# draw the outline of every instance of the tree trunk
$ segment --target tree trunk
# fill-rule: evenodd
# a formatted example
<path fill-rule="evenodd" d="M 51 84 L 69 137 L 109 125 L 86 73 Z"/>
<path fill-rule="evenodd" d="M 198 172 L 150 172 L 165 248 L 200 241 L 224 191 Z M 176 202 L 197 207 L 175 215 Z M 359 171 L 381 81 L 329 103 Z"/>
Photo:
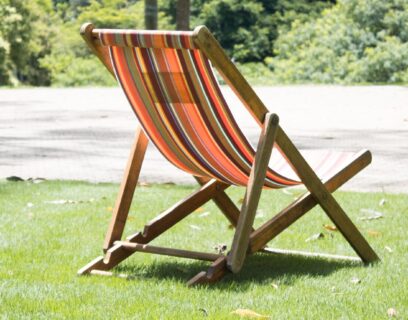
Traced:
<path fill-rule="evenodd" d="M 190 16 L 190 0 L 177 0 L 176 19 L 176 29 L 179 30 L 189 30 L 190 28 L 189 24 Z"/>
<path fill-rule="evenodd" d="M 148 30 L 156 30 L 157 28 L 157 21 L 158 11 L 157 0 L 145 0 L 145 8 L 144 12 L 145 18 L 145 28 Z"/>

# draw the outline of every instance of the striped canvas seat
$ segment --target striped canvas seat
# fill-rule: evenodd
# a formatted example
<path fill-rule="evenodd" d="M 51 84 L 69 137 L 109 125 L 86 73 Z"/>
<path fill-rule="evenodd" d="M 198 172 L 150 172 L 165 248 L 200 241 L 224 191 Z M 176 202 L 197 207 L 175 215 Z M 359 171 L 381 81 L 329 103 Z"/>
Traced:
<path fill-rule="evenodd" d="M 177 167 L 193 175 L 210 177 L 234 185 L 246 186 L 254 159 L 255 151 L 237 124 L 221 92 L 209 61 L 202 51 L 197 48 L 193 41 L 193 32 L 166 32 L 99 29 L 99 37 L 102 45 L 108 47 L 113 68 L 117 78 L 145 132 L 163 155 Z M 301 182 L 280 151 L 276 144 L 263 187 L 278 188 L 297 185 Z M 348 153 L 327 152 L 319 157 L 309 158 L 310 165 L 322 179 L 329 176 L 350 161 L 353 155 Z"/>

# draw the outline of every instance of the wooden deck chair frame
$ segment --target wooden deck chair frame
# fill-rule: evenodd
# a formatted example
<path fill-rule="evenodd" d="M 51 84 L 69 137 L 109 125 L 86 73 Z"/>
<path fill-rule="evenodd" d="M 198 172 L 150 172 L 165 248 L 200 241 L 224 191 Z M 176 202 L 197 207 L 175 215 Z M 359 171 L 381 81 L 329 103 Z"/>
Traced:
<path fill-rule="evenodd" d="M 228 83 L 243 103 L 252 113 L 262 126 L 262 130 L 241 210 L 237 207 L 224 191 L 231 185 L 212 179 L 195 177 L 201 187 L 190 195 L 170 208 L 148 223 L 142 232 L 135 233 L 123 241 L 122 236 L 149 139 L 141 129 L 137 129 L 135 138 L 103 247 L 105 255 L 97 258 L 79 270 L 77 274 L 110 274 L 108 271 L 136 252 L 143 252 L 210 261 L 211 265 L 207 271 L 201 272 L 188 281 L 189 285 L 211 283 L 219 280 L 229 271 L 235 273 L 240 271 L 247 255 L 258 252 L 291 253 L 290 251 L 266 249 L 267 243 L 278 235 L 314 207 L 319 204 L 364 263 L 370 263 L 380 259 L 331 194 L 371 162 L 371 155 L 369 151 L 363 150 L 344 168 L 325 181 L 321 181 L 292 142 L 279 124 L 278 116 L 270 113 L 251 87 L 227 56 L 219 44 L 205 26 L 194 29 L 193 41 L 203 51 L 214 66 L 221 72 Z M 210 200 L 214 201 L 221 211 L 236 229 L 229 255 L 198 252 L 152 246 L 150 242 Z M 253 229 L 254 219 L 274 142 L 278 144 L 286 156 L 288 161 L 307 189 L 305 193 L 275 216 L 257 229 Z M 97 29 L 89 22 L 81 26 L 80 33 L 90 48 L 98 57 L 110 72 L 114 73 L 106 48 L 100 45 Z"/>

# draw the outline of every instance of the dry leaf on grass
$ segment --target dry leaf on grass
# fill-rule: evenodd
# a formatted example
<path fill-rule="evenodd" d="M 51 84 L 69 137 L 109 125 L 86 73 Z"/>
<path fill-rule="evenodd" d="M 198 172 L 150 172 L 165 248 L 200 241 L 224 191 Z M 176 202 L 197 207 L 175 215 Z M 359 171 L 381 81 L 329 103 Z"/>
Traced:
<path fill-rule="evenodd" d="M 210 213 L 210 212 L 207 211 L 202 213 L 198 216 L 201 217 L 205 217 L 211 214 Z"/>
<path fill-rule="evenodd" d="M 202 212 L 204 212 L 204 208 L 202 207 L 200 207 L 198 208 L 193 212 L 199 213 Z"/>
<path fill-rule="evenodd" d="M 323 225 L 324 228 L 329 231 L 338 231 L 337 227 L 333 225 L 324 224 L 326 225 Z"/>
<path fill-rule="evenodd" d="M 274 289 L 278 289 L 279 288 L 278 284 L 274 283 L 272 283 L 272 286 Z"/>
<path fill-rule="evenodd" d="M 387 315 L 390 317 L 395 317 L 397 316 L 397 312 L 395 308 L 389 308 L 387 311 Z"/>
<path fill-rule="evenodd" d="M 44 201 L 44 203 L 49 204 L 73 204 L 86 203 L 90 202 L 89 203 L 96 201 L 95 200 L 94 198 L 91 198 L 87 200 L 78 200 L 62 199 L 54 200 Z"/>
<path fill-rule="evenodd" d="M 201 230 L 201 228 L 195 225 L 190 225 L 190 229 L 191 228 L 195 230 Z"/>
<path fill-rule="evenodd" d="M 8 176 L 10 177 L 6 177 L 6 179 L 7 181 L 18 182 L 24 181 L 25 180 L 20 177 L 16 176 Z"/>
<path fill-rule="evenodd" d="M 60 204 L 75 203 L 73 200 L 67 200 L 59 199 L 61 200 L 56 200 L 44 201 L 44 203 L 49 204 Z"/>
<path fill-rule="evenodd" d="M 38 184 L 43 182 L 47 180 L 45 178 L 37 177 L 33 178 L 31 177 L 27 179 L 27 182 L 32 182 L 30 183 Z"/>
<path fill-rule="evenodd" d="M 322 233 L 319 233 L 315 234 L 306 239 L 305 242 L 314 241 L 318 240 L 319 239 L 324 238 L 324 234 Z"/>
<path fill-rule="evenodd" d="M 255 219 L 263 218 L 265 215 L 263 210 L 257 210 L 256 213 Z"/>
<path fill-rule="evenodd" d="M 391 247 L 387 246 L 383 247 L 387 250 L 386 251 L 390 252 L 388 253 L 393 253 L 393 249 L 392 251 Z"/>
<path fill-rule="evenodd" d="M 248 309 L 238 309 L 236 310 L 231 312 L 231 314 L 237 315 L 241 317 L 241 318 L 260 319 L 269 319 L 269 317 L 265 315 L 260 314 L 252 310 Z"/>
<path fill-rule="evenodd" d="M 150 187 L 150 184 L 146 182 L 140 182 L 137 184 L 141 187 Z"/>
<path fill-rule="evenodd" d="M 354 284 L 358 284 L 361 283 L 361 279 L 357 278 L 358 277 L 354 277 L 349 281 Z"/>
<path fill-rule="evenodd" d="M 198 310 L 202 312 L 204 316 L 206 316 L 207 318 L 208 314 L 208 311 L 204 308 L 199 308 Z"/>
<path fill-rule="evenodd" d="M 381 236 L 381 232 L 373 230 L 369 230 L 368 229 L 367 234 L 372 237 L 377 237 Z"/>
<path fill-rule="evenodd" d="M 386 204 L 387 200 L 383 198 L 379 201 L 379 206 L 384 206 Z"/>
<path fill-rule="evenodd" d="M 374 220 L 382 218 L 384 215 L 382 212 L 376 211 L 372 209 L 361 209 L 360 212 L 366 213 L 370 215 L 368 215 L 359 217 L 359 220 Z"/>

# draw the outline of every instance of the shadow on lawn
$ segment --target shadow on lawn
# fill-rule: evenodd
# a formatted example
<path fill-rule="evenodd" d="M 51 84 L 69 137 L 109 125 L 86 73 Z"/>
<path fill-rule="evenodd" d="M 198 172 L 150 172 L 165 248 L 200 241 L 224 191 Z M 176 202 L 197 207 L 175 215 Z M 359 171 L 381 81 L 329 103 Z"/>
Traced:
<path fill-rule="evenodd" d="M 217 289 L 231 289 L 239 291 L 246 290 L 251 284 L 270 284 L 278 279 L 280 284 L 291 285 L 303 277 L 320 277 L 327 276 L 336 271 L 343 268 L 348 268 L 363 267 L 361 263 L 350 261 L 338 261 L 315 257 L 304 257 L 292 255 L 285 256 L 281 255 L 257 254 L 248 258 L 241 272 L 235 275 L 231 274 L 227 274 L 220 282 L 208 286 L 208 288 Z M 125 273 L 136 278 L 148 278 L 160 280 L 174 280 L 182 282 L 186 282 L 199 272 L 208 269 L 210 263 L 192 262 L 178 262 L 161 260 L 148 266 L 128 265 L 118 267 L 115 271 Z"/>

